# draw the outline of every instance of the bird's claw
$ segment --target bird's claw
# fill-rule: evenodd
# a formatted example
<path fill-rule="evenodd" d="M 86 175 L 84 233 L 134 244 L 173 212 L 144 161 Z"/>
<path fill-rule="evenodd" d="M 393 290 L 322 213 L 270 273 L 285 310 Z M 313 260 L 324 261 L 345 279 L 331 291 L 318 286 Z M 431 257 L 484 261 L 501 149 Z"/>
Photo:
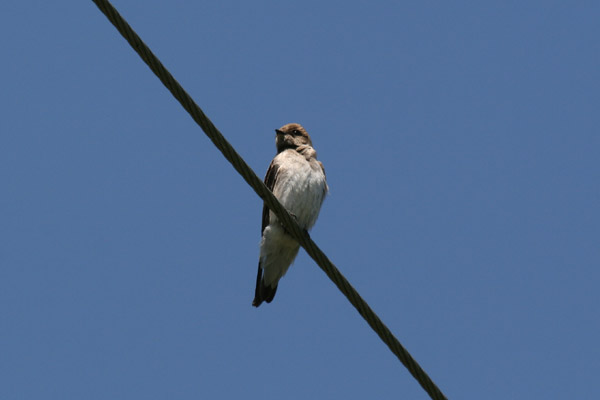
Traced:
<path fill-rule="evenodd" d="M 298 222 L 297 216 L 293 213 L 289 212 L 289 214 L 293 217 L 296 222 Z M 285 233 L 291 236 L 289 233 L 289 232 L 286 227 L 282 224 L 282 226 L 284 230 Z"/>

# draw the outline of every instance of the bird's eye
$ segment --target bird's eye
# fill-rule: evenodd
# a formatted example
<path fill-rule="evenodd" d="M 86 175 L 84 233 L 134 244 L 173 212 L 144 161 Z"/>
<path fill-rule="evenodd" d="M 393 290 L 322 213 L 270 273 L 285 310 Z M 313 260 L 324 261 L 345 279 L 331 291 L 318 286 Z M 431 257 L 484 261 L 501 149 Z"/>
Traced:
<path fill-rule="evenodd" d="M 292 133 L 294 136 L 299 135 L 300 135 L 300 132 L 297 130 L 293 130 Z"/>

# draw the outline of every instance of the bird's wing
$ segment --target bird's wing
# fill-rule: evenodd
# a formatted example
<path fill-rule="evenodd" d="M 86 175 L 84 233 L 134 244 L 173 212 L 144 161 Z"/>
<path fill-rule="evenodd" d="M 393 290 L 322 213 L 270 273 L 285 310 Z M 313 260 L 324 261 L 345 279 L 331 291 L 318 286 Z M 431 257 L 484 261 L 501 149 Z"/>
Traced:
<path fill-rule="evenodd" d="M 322 163 L 323 162 L 317 161 L 323 173 L 323 175 L 325 178 L 325 184 L 323 190 L 324 188 L 323 199 L 327 193 L 329 189 L 329 188 L 326 181 L 326 174 L 325 169 Z"/>
<path fill-rule="evenodd" d="M 279 166 L 274 159 L 271 163 L 267 171 L 264 181 L 265 185 L 269 188 L 272 192 L 274 187 L 277 179 L 277 175 L 279 170 Z M 269 224 L 269 209 L 265 203 L 263 206 L 262 222 L 261 235 L 264 230 Z"/>
<path fill-rule="evenodd" d="M 255 292 L 255 297 L 252 304 L 254 307 L 258 307 L 264 301 L 271 302 L 277 289 L 277 286 L 273 287 L 265 287 L 262 278 L 263 273 L 260 259 L 259 259 Z M 279 166 L 274 159 L 271 163 L 267 171 L 264 181 L 265 184 L 272 192 L 275 185 L 277 174 L 279 170 Z M 269 224 L 270 217 L 269 209 L 265 203 L 263 206 L 262 222 L 261 235 Z"/>

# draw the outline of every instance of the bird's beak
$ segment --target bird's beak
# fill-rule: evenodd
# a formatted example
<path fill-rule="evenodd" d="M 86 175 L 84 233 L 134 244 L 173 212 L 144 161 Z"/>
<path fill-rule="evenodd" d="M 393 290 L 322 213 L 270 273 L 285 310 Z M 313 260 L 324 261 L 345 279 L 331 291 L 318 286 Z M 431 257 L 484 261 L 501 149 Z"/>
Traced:
<path fill-rule="evenodd" d="M 275 129 L 276 135 L 283 135 L 286 134 L 282 131 L 278 129 Z"/>

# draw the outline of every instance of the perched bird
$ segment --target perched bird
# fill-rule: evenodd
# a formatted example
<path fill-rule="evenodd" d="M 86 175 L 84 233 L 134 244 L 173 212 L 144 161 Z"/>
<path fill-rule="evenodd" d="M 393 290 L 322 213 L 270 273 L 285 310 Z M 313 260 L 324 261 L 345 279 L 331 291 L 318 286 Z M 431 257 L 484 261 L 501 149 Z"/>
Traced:
<path fill-rule="evenodd" d="M 313 149 L 310 136 L 302 126 L 294 122 L 275 130 L 277 154 L 268 168 L 264 182 L 282 204 L 295 218 L 301 228 L 309 230 L 315 223 L 328 189 L 323 164 L 316 159 L 317 152 Z M 262 218 L 262 232 L 255 295 L 252 305 L 258 307 L 264 301 L 270 303 L 274 298 L 279 280 L 283 277 L 299 251 L 299 245 L 286 231 L 272 211 L 264 204 Z"/>

